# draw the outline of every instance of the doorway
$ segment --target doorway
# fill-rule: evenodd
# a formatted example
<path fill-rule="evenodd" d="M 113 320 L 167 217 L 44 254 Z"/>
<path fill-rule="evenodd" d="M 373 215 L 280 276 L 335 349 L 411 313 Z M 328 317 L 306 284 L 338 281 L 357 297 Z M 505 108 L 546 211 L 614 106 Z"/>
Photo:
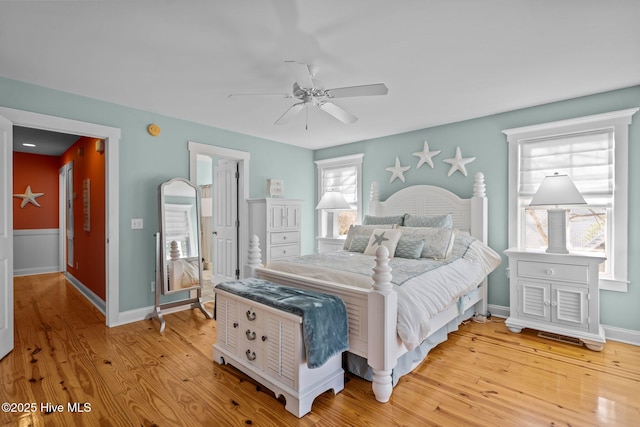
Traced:
<path fill-rule="evenodd" d="M 84 135 L 88 137 L 101 139 L 105 141 L 105 180 L 106 184 L 105 197 L 106 206 L 105 213 L 106 222 L 105 226 L 105 275 L 106 293 L 104 310 L 107 326 L 115 326 L 120 324 L 119 315 L 119 291 L 117 278 L 119 277 L 118 249 L 119 243 L 118 186 L 119 179 L 118 168 L 118 157 L 120 134 L 120 129 L 84 122 L 7 108 L 0 106 L 0 116 L 6 118 L 15 126 L 19 126 L 69 134 Z"/>
<path fill-rule="evenodd" d="M 193 142 L 189 142 L 190 162 L 190 179 L 200 187 L 205 186 L 203 200 L 203 223 L 209 221 L 210 227 L 203 226 L 203 232 L 211 235 L 203 236 L 203 240 L 210 250 L 209 260 L 204 260 L 211 262 L 211 282 L 215 283 L 244 277 L 245 255 L 248 249 L 248 213 L 245 201 L 249 193 L 248 188 L 249 165 L 250 153 Z M 209 211 L 211 216 L 204 216 Z"/>

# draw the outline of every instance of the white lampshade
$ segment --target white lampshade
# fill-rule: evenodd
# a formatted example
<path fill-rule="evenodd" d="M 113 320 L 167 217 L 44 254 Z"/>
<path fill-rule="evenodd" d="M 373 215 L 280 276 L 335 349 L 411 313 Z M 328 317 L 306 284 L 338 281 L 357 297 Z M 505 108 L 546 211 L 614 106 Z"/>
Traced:
<path fill-rule="evenodd" d="M 316 207 L 316 209 L 330 209 L 334 210 L 339 209 L 351 209 L 351 207 L 344 197 L 341 192 L 337 191 L 326 191 L 320 201 Z"/>
<path fill-rule="evenodd" d="M 549 206 L 572 205 L 586 204 L 586 202 L 568 175 L 561 175 L 556 172 L 554 175 L 545 177 L 533 198 L 529 206 Z"/>

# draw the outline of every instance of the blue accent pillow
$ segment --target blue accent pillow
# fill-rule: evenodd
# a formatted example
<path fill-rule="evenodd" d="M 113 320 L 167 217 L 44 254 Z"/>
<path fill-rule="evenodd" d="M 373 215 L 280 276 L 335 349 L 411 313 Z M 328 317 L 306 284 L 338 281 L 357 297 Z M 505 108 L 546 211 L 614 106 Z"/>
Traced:
<path fill-rule="evenodd" d="M 452 215 L 450 214 L 434 216 L 422 216 L 407 214 L 405 214 L 404 219 L 404 226 L 411 227 L 425 227 L 448 228 L 453 228 L 453 224 Z"/>
<path fill-rule="evenodd" d="M 354 252 L 358 252 L 363 253 L 367 247 L 369 242 L 370 237 L 368 236 L 355 236 L 352 240 L 348 250 Z"/>
<path fill-rule="evenodd" d="M 420 259 L 425 244 L 424 240 L 420 239 L 412 239 L 404 237 L 401 237 L 396 247 L 395 253 L 395 257 L 398 257 L 410 259 Z"/>
<path fill-rule="evenodd" d="M 365 215 L 363 221 L 363 225 L 375 225 L 390 224 L 403 225 L 404 215 L 390 216 L 377 216 Z"/>

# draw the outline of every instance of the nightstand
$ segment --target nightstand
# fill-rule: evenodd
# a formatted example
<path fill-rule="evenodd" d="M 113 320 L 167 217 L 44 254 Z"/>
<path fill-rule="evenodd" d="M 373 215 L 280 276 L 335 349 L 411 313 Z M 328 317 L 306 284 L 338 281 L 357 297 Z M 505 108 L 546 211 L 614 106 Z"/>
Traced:
<path fill-rule="evenodd" d="M 345 242 L 345 238 L 335 237 L 336 238 L 330 237 L 317 237 L 318 245 L 318 253 L 322 253 L 331 252 L 342 250 Z"/>
<path fill-rule="evenodd" d="M 603 328 L 600 324 L 599 305 L 599 266 L 606 258 L 598 255 L 572 253 L 568 254 L 556 254 L 543 252 L 509 249 L 504 252 L 509 258 L 510 284 L 510 316 L 505 322 L 511 332 L 518 333 L 524 328 L 530 328 L 546 332 L 550 334 L 574 338 L 585 344 L 590 350 L 601 351 L 606 341 Z"/>

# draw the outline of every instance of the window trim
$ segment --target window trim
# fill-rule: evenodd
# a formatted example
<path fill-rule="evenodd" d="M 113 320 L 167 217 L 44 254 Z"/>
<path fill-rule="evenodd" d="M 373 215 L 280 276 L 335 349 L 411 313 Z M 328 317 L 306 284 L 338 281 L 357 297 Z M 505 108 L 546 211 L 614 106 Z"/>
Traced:
<path fill-rule="evenodd" d="M 553 137 L 599 129 L 613 129 L 615 141 L 614 163 L 615 167 L 615 183 L 613 195 L 615 205 L 612 220 L 615 225 L 615 232 L 608 243 L 613 251 L 613 256 L 611 268 L 613 278 L 600 278 L 600 289 L 623 292 L 627 292 L 628 284 L 628 174 L 629 165 L 628 161 L 629 127 L 632 121 L 632 117 L 640 108 L 632 108 L 623 110 L 540 124 L 503 130 L 509 144 L 508 219 L 508 225 L 509 247 L 520 248 L 522 243 L 518 231 L 521 227 L 521 218 L 518 214 L 517 191 L 519 183 L 519 159 L 520 143 L 528 140 L 546 137 Z"/>
<path fill-rule="evenodd" d="M 317 168 L 317 182 L 316 203 L 319 203 L 322 192 L 322 173 L 325 168 L 329 168 L 349 166 L 355 166 L 357 171 L 356 195 L 357 199 L 357 217 L 356 222 L 361 224 L 362 214 L 362 166 L 364 155 L 364 153 L 357 154 L 315 161 Z M 317 230 L 317 236 L 323 236 L 323 213 L 318 211 Z"/>

